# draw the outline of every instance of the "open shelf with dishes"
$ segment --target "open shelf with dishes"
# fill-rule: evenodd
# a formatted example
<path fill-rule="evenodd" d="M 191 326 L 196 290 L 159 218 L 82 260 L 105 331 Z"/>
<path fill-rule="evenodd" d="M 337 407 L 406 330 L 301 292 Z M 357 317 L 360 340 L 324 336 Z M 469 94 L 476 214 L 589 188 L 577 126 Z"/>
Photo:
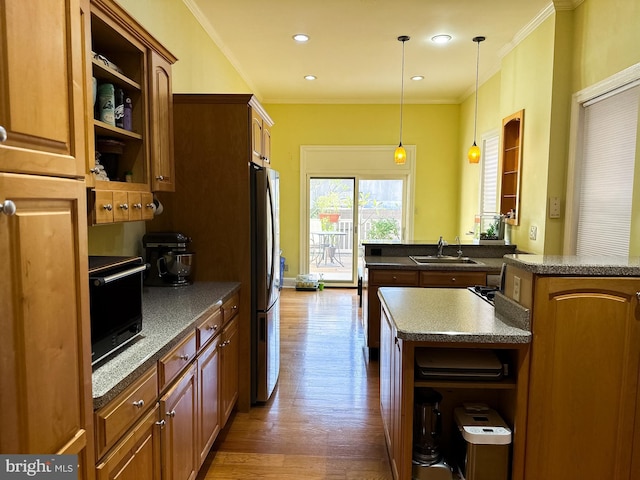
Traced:
<path fill-rule="evenodd" d="M 506 217 L 505 220 L 508 224 L 515 225 L 519 225 L 520 207 L 520 192 L 522 165 L 522 144 L 524 124 L 524 110 L 521 110 L 503 119 L 502 134 L 501 165 L 501 172 L 500 181 L 501 185 L 500 196 L 500 213 Z"/>

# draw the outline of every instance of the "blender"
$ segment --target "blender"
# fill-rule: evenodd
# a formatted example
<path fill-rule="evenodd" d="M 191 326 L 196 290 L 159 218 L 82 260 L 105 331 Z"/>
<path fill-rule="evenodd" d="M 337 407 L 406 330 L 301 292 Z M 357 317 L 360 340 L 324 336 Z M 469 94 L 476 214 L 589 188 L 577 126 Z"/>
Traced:
<path fill-rule="evenodd" d="M 431 388 L 416 389 L 416 397 L 414 407 L 413 443 L 412 466 L 412 480 L 452 480 L 452 469 L 443 458 L 440 449 L 439 441 L 442 429 L 441 413 L 439 407 L 442 397 L 438 392 Z"/>

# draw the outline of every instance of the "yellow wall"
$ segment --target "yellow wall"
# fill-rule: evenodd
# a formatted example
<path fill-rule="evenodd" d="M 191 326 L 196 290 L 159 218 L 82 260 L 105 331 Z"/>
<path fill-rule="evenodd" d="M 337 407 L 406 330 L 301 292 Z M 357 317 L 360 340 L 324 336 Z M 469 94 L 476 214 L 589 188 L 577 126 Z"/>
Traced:
<path fill-rule="evenodd" d="M 521 225 L 513 228 L 512 239 L 521 249 L 535 253 L 561 253 L 563 221 L 546 219 L 548 196 L 558 196 L 565 201 L 570 95 L 640 61 L 640 3 L 636 0 L 585 0 L 575 11 L 555 13 L 504 57 L 500 71 L 479 88 L 478 140 L 485 131 L 500 127 L 502 118 L 520 109 L 525 108 L 525 121 Z M 416 239 L 430 240 L 441 234 L 450 237 L 466 232 L 477 209 L 480 165 L 468 165 L 465 154 L 473 137 L 474 95 L 458 105 L 407 105 L 405 109 L 403 143 L 417 145 Z M 274 119 L 273 153 L 274 165 L 283 174 L 283 247 L 291 263 L 298 258 L 299 179 L 299 146 L 306 144 L 397 144 L 398 126 L 397 105 L 267 105 L 266 109 Z M 195 19 L 181 0 L 118 0 L 121 5 L 179 58 L 173 69 L 174 92 L 247 93 L 250 88 Z M 139 251 L 139 237 L 144 229 L 144 223 L 90 228 L 90 253 L 133 253 Z M 640 199 L 634 203 L 633 231 L 640 234 Z M 640 254 L 640 235 L 632 235 L 632 252 Z M 538 239 L 530 242 L 528 235 L 530 225 L 538 226 Z M 289 274 L 294 275 L 297 269 L 291 267 Z"/>
<path fill-rule="evenodd" d="M 281 196 L 281 246 L 290 268 L 288 275 L 295 275 L 299 270 L 300 154 L 300 145 L 394 145 L 398 143 L 399 129 L 399 105 L 303 105 L 269 104 L 264 107 L 275 122 L 272 132 L 272 166 L 280 172 Z M 455 213 L 458 209 L 459 189 L 459 162 L 457 149 L 458 139 L 459 105 L 404 105 L 403 145 L 416 145 L 416 186 L 414 239 L 436 241 L 439 235 L 452 239 L 460 233 Z"/>

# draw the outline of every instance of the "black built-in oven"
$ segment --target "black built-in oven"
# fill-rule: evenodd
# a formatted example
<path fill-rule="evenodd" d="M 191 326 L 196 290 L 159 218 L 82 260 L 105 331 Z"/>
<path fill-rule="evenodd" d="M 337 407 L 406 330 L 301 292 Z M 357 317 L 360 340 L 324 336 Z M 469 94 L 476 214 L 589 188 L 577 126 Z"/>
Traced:
<path fill-rule="evenodd" d="M 142 331 L 142 294 L 143 274 L 147 267 L 141 257 L 89 256 L 89 267 L 90 314 L 91 326 L 92 364 L 96 363 L 137 336 Z"/>

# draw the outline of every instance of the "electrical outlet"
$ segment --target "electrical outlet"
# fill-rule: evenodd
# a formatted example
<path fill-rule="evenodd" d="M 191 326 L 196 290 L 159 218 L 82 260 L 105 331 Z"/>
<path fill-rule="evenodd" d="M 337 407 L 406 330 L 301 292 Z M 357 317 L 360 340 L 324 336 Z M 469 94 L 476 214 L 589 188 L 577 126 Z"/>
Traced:
<path fill-rule="evenodd" d="M 514 276 L 513 291 L 513 300 L 519 303 L 520 299 L 520 294 L 521 278 L 517 276 Z"/>
<path fill-rule="evenodd" d="M 287 272 L 289 271 L 289 265 L 285 263 L 284 266 L 284 271 Z"/>
<path fill-rule="evenodd" d="M 537 226 L 530 226 L 529 234 L 529 238 L 532 240 L 536 240 L 537 236 Z"/>

